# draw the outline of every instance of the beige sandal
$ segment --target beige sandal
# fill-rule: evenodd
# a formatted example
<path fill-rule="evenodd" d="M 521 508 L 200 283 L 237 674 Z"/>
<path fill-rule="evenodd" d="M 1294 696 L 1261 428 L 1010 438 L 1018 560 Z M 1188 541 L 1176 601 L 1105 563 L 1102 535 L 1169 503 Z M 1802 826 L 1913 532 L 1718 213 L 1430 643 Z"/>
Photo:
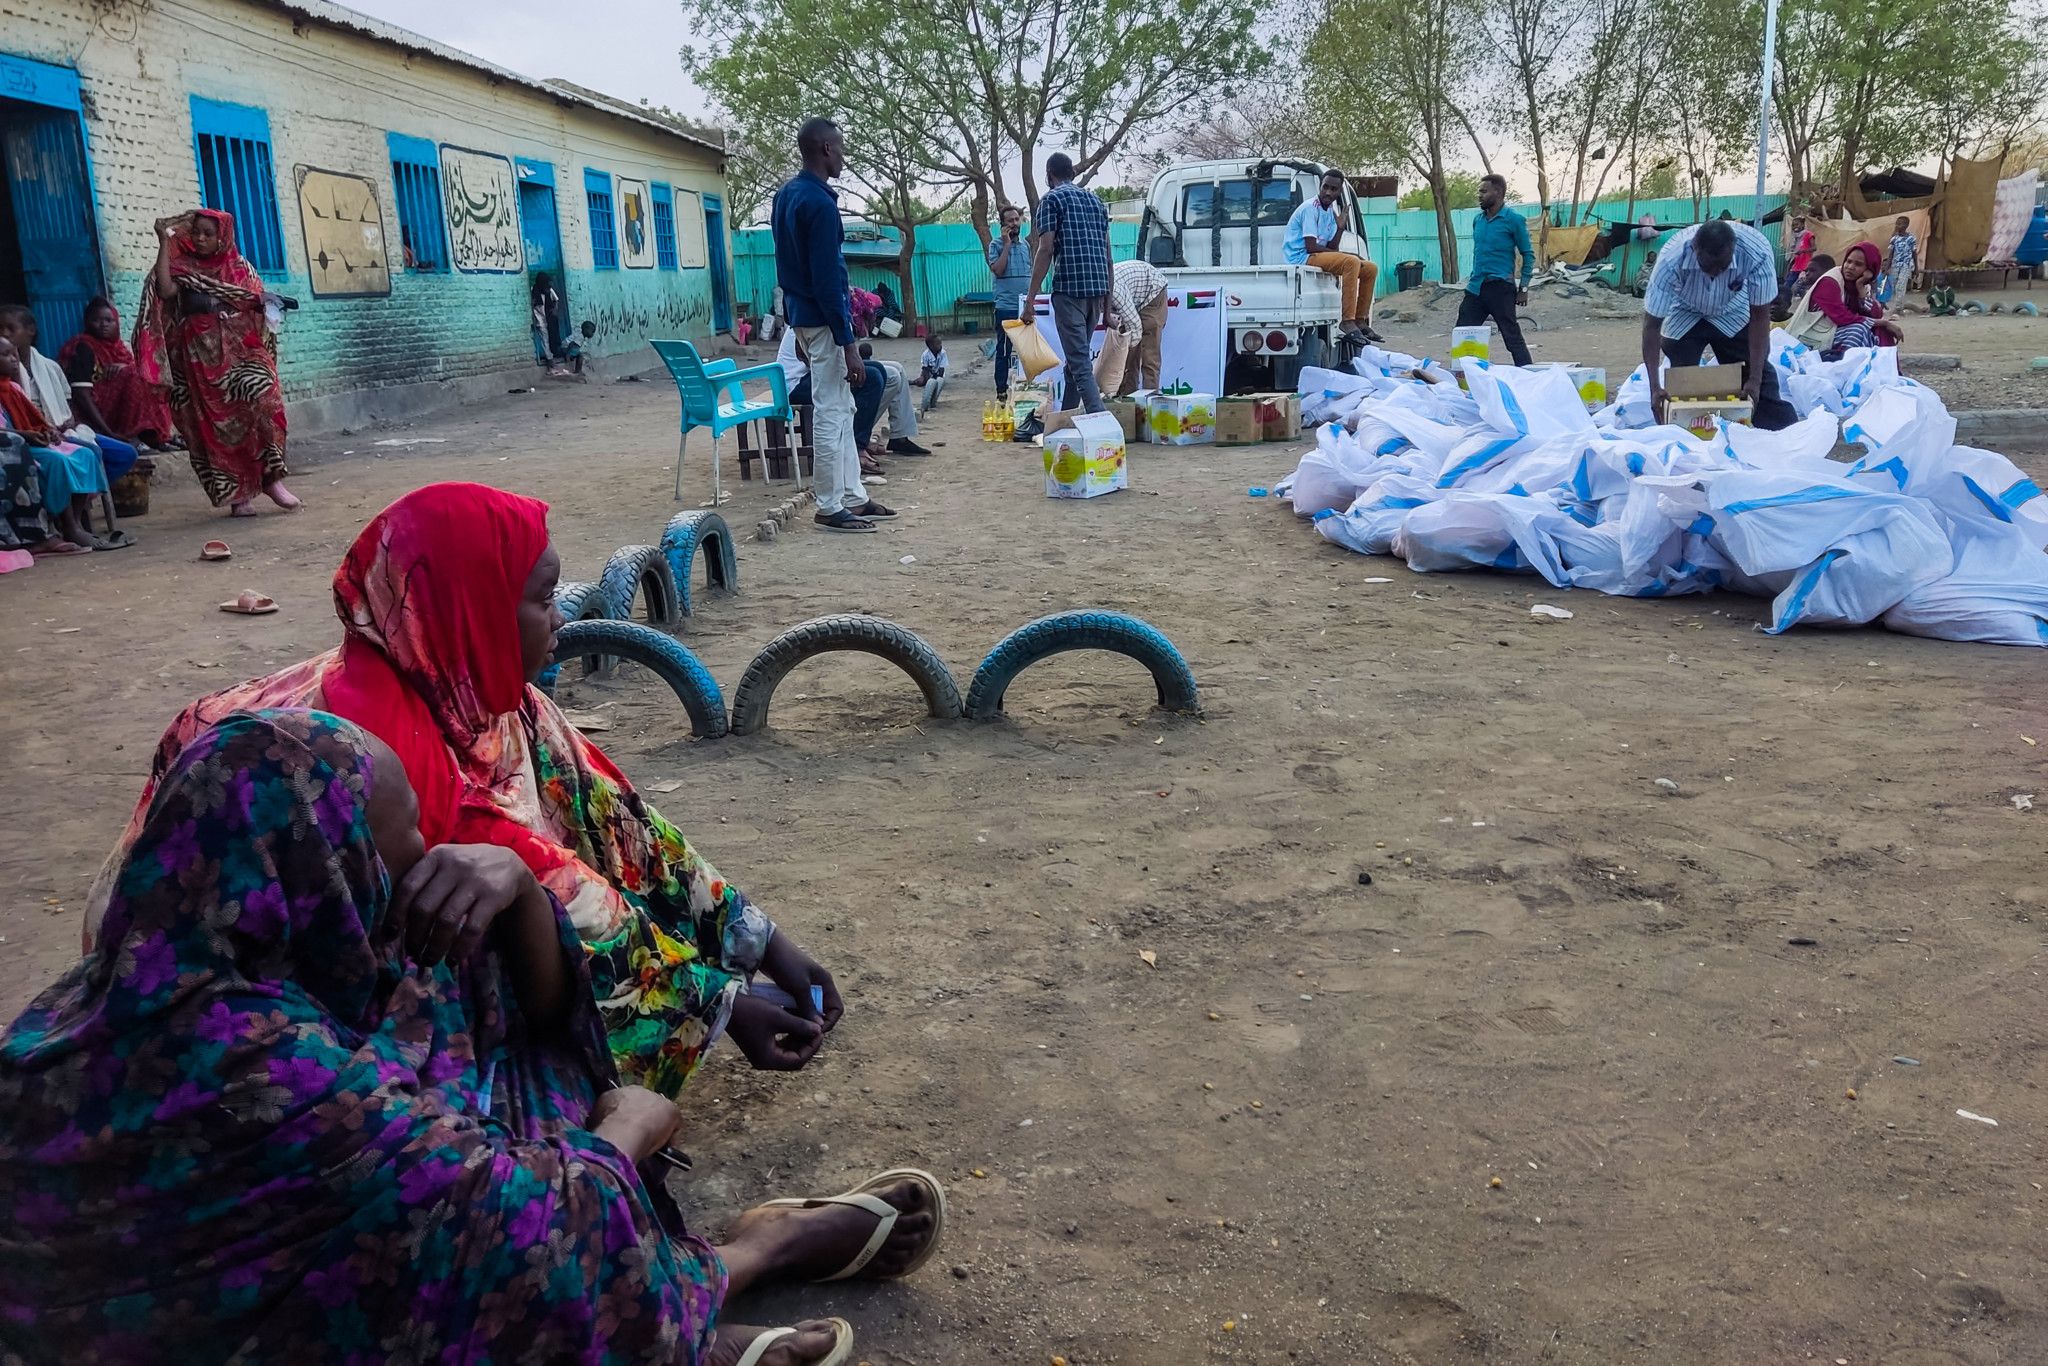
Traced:
<path fill-rule="evenodd" d="M 202 561 L 222 561 L 232 558 L 233 552 L 227 541 L 217 540 L 208 540 L 202 547 L 199 557 Z"/>
<path fill-rule="evenodd" d="M 828 1355 L 809 1366 L 843 1366 L 852 1359 L 854 1336 L 853 1326 L 843 1318 L 834 1317 L 826 1321 L 832 1325 L 835 1333 L 834 1347 Z M 785 1326 L 766 1330 L 752 1341 L 737 1362 L 735 1366 L 756 1366 L 774 1345 L 797 1334 L 798 1328 Z"/>
<path fill-rule="evenodd" d="M 860 1273 L 887 1242 L 899 1217 L 905 1213 L 870 1192 L 908 1180 L 922 1186 L 927 1193 L 933 1224 L 928 1242 L 904 1268 L 890 1279 L 910 1276 L 934 1255 L 942 1235 L 946 1218 L 945 1190 L 934 1175 L 916 1168 L 896 1168 L 879 1173 L 848 1192 L 835 1196 L 804 1198 L 779 1198 L 764 1202 L 764 1207 L 813 1209 L 828 1205 L 843 1205 L 861 1209 L 875 1215 L 879 1223 L 860 1252 L 841 1270 L 820 1282 L 852 1278 Z"/>
<path fill-rule="evenodd" d="M 235 600 L 219 603 L 220 610 L 235 614 L 256 616 L 277 612 L 279 608 L 274 600 L 254 590 L 244 590 Z"/>

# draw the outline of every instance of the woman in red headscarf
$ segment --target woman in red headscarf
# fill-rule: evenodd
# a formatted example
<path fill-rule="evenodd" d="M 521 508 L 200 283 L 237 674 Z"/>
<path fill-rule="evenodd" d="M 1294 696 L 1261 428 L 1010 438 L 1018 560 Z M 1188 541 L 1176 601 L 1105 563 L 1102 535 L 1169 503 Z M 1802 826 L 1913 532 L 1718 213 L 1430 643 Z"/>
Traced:
<path fill-rule="evenodd" d="M 333 582 L 344 637 L 339 649 L 194 702 L 165 731 L 136 819 L 146 812 L 156 782 L 193 738 L 233 711 L 306 707 L 338 714 L 377 735 L 401 757 L 416 792 L 425 843 L 497 844 L 514 850 L 565 908 L 587 949 L 597 1001 L 622 1079 L 674 1097 L 720 1032 L 729 1032 L 755 1067 L 790 1071 L 805 1065 L 843 1012 L 834 981 L 645 803 L 627 778 L 530 683 L 549 662 L 560 617 L 552 603 L 561 563 L 548 538 L 545 503 L 474 484 L 446 483 L 415 490 L 379 514 L 358 536 Z M 87 913 L 89 943 L 105 894 L 98 888 Z M 758 971 L 778 990 L 748 987 Z M 814 985 L 824 1008 L 812 1009 Z"/>
<path fill-rule="evenodd" d="M 83 315 L 82 330 L 63 345 L 56 357 L 72 387 L 72 402 L 81 420 L 96 431 L 139 445 L 163 448 L 177 432 L 162 390 L 142 380 L 131 346 L 122 339 L 119 312 L 109 300 L 97 296 L 88 302 Z"/>
<path fill-rule="evenodd" d="M 262 492 L 289 512 L 300 502 L 285 486 L 286 423 L 273 338 L 265 314 L 263 282 L 236 248 L 233 217 L 218 210 L 202 209 L 156 222 L 161 250 L 144 288 L 134 343 L 136 367 L 145 381 L 168 391 L 171 413 L 204 490 L 214 505 L 229 504 L 233 516 L 254 516 L 253 499 Z"/>
<path fill-rule="evenodd" d="M 1836 359 L 1852 348 L 1899 345 L 1903 334 L 1875 297 L 1875 284 L 1881 263 L 1879 249 L 1871 242 L 1857 242 L 1845 250 L 1840 264 L 1815 281 L 1786 325 L 1788 334 L 1820 351 L 1825 359 Z"/>

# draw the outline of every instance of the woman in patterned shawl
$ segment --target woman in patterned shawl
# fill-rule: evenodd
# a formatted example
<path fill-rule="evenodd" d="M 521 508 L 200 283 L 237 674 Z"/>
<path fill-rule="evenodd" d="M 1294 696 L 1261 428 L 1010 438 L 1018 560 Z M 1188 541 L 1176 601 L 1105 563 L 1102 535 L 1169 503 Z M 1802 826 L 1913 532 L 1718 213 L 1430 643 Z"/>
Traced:
<path fill-rule="evenodd" d="M 133 345 L 136 367 L 144 381 L 167 389 L 173 418 L 204 490 L 214 506 L 229 504 L 233 516 L 254 516 L 253 499 L 262 492 L 288 512 L 300 504 L 285 485 L 286 422 L 273 338 L 266 319 L 263 281 L 236 248 L 233 218 L 223 211 L 202 209 L 156 222 L 161 249 L 144 288 Z"/>
<path fill-rule="evenodd" d="M 585 957 L 559 906 L 507 849 L 449 844 L 427 853 L 416 829 L 417 803 L 396 756 L 357 726 L 321 712 L 236 713 L 197 737 L 160 778 L 142 823 L 118 853 L 99 948 L 40 996 L 0 1039 L 0 1358 L 38 1362 L 230 1359 L 240 1362 L 490 1361 L 803 1366 L 850 1357 L 851 1329 L 840 1319 L 769 1331 L 716 1325 L 722 1300 L 767 1275 L 819 1276 L 874 1236 L 875 1218 L 840 1203 L 752 1210 L 723 1249 L 688 1233 L 653 1172 L 680 1122 L 673 1103 L 615 1080 L 584 976 Z M 902 1275 L 937 1238 L 930 1211 L 900 1219 L 866 1273 Z"/>
<path fill-rule="evenodd" d="M 561 565 L 545 529 L 546 503 L 478 485 L 451 483 L 426 486 L 396 501 L 361 532 L 333 581 L 344 641 L 337 650 L 194 702 L 165 732 L 154 768 L 163 773 L 193 737 L 227 713 L 261 707 L 312 707 L 334 712 L 362 725 L 397 750 L 421 799 L 421 829 L 430 847 L 446 841 L 497 844 L 512 849 L 564 905 L 591 958 L 590 972 L 618 1068 L 630 1081 L 676 1097 L 717 1035 L 728 1031 L 755 1067 L 794 1071 L 808 1062 L 843 1011 L 835 982 L 642 800 L 628 779 L 529 682 L 548 663 L 559 618 L 551 601 Z M 747 987 L 758 972 L 780 991 Z M 811 1008 L 814 985 L 824 1009 Z"/>

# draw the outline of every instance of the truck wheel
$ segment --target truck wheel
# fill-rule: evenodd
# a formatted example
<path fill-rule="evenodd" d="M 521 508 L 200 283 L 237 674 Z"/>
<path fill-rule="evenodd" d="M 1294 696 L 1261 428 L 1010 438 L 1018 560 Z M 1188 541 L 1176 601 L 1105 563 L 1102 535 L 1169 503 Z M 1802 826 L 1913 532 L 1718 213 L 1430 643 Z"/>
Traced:
<path fill-rule="evenodd" d="M 1113 611 L 1085 610 L 1054 614 L 1027 624 L 1000 641 L 978 667 L 969 689 L 965 714 L 972 719 L 990 719 L 1000 713 L 1008 686 L 1023 669 L 1050 655 L 1081 649 L 1104 650 L 1124 655 L 1144 664 L 1153 675 L 1161 708 L 1192 714 L 1199 710 L 1196 683 L 1183 657 L 1164 635 L 1137 617 Z"/>
<path fill-rule="evenodd" d="M 661 550 L 667 561 L 683 617 L 694 615 L 691 590 L 693 559 L 702 550 L 709 585 L 724 591 L 736 591 L 738 575 L 732 535 L 723 517 L 715 511 L 697 510 L 677 514 L 668 523 L 661 540 Z"/>
<path fill-rule="evenodd" d="M 865 652 L 887 659 L 909 674 L 922 690 L 931 717 L 956 720 L 961 714 L 961 698 L 950 671 L 929 644 L 914 633 L 892 621 L 852 614 L 841 614 L 814 619 L 783 632 L 762 649 L 748 667 L 735 691 L 731 719 L 732 734 L 754 735 L 766 724 L 771 696 L 782 680 L 799 664 L 820 653 L 847 650 Z"/>
<path fill-rule="evenodd" d="M 724 697 L 713 675 L 682 643 L 662 632 L 631 621 L 590 619 L 566 624 L 558 634 L 557 660 L 578 655 L 627 662 L 649 669 L 664 681 L 683 704 L 692 724 L 692 734 L 704 739 L 726 735 L 728 728 Z M 553 678 L 544 678 L 543 689 L 552 695 Z"/>
<path fill-rule="evenodd" d="M 599 594 L 618 619 L 632 620 L 635 597 L 643 602 L 647 622 L 659 628 L 673 627 L 678 619 L 677 586 L 667 561 L 655 546 L 633 545 L 619 548 L 608 560 L 600 579 Z"/>
<path fill-rule="evenodd" d="M 1297 363 L 1297 379 L 1299 368 L 1324 367 L 1327 350 L 1323 330 L 1319 328 L 1310 330 L 1301 340 Z"/>

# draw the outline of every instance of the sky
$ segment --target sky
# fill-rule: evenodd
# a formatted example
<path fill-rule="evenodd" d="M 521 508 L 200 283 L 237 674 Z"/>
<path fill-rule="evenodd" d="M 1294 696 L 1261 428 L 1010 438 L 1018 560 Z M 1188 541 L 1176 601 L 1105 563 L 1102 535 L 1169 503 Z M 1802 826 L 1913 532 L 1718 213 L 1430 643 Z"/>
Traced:
<path fill-rule="evenodd" d="M 680 0 L 603 0 L 602 5 L 551 0 L 439 0 L 427 5 L 415 0 L 340 0 L 350 8 L 453 46 L 531 78 L 560 78 L 637 103 L 644 98 L 694 118 L 708 118 L 707 102 L 681 72 L 679 55 L 687 30 Z M 601 13 L 603 23 L 586 22 Z"/>

